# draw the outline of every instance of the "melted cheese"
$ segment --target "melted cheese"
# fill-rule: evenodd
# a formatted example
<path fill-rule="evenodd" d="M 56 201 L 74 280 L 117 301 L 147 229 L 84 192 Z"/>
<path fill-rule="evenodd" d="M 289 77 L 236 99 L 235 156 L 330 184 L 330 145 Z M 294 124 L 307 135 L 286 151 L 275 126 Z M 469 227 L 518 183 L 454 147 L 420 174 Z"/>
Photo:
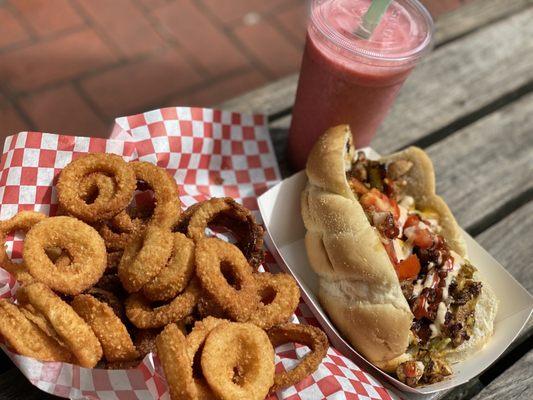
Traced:
<path fill-rule="evenodd" d="M 399 262 L 404 260 L 409 257 L 412 253 L 413 246 L 409 243 L 403 241 L 399 239 L 393 239 L 392 242 L 394 249 L 394 251 Z"/>

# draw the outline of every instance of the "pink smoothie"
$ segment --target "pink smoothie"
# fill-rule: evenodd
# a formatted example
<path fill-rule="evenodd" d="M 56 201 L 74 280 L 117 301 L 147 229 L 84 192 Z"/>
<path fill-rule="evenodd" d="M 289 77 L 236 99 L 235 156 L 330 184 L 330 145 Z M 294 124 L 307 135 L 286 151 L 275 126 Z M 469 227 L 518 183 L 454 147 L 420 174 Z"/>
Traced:
<path fill-rule="evenodd" d="M 370 4 L 370 0 L 314 0 L 312 5 L 311 20 L 309 25 L 288 141 L 289 155 L 293 167 L 300 169 L 304 167 L 309 152 L 317 138 L 329 127 L 346 123 L 350 125 L 357 147 L 367 146 L 389 109 L 402 85 L 431 41 L 432 31 L 432 21 L 428 13 L 415 0 L 397 0 L 391 4 L 370 39 L 363 39 L 354 34 Z"/>

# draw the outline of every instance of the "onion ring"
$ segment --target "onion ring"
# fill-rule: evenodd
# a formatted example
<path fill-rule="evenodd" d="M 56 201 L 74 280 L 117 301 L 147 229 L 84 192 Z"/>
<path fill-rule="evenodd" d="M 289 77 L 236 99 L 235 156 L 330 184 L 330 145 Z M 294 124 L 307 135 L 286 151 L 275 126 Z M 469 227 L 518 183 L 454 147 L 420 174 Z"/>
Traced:
<path fill-rule="evenodd" d="M 214 328 L 223 323 L 229 323 L 228 320 L 212 317 L 207 317 L 200 321 L 196 321 L 190 333 L 186 336 L 187 342 L 187 352 L 192 364 L 197 356 L 197 354 L 203 346 L 208 335 Z"/>
<path fill-rule="evenodd" d="M 187 235 L 189 223 L 192 216 L 196 211 L 205 201 L 203 201 L 191 205 L 186 209 L 182 211 L 177 221 L 172 228 L 173 232 L 179 232 Z"/>
<path fill-rule="evenodd" d="M 0 222 L 0 266 L 14 276 L 16 280 L 22 283 L 29 283 L 35 280 L 34 279 L 27 269 L 24 263 L 16 263 L 9 259 L 6 251 L 5 244 L 6 238 L 9 233 L 19 230 L 26 233 L 37 223 L 47 218 L 45 215 L 34 211 L 21 211 L 11 218 Z"/>
<path fill-rule="evenodd" d="M 258 286 L 258 291 L 261 299 L 258 307 L 252 314 L 248 322 L 252 323 L 264 329 L 268 329 L 274 326 L 288 321 L 298 306 L 300 295 L 300 290 L 295 280 L 288 274 L 284 273 L 272 274 L 266 272 L 260 273 L 254 275 Z"/>
<path fill-rule="evenodd" d="M 116 185 L 113 178 L 100 172 L 93 172 L 83 177 L 83 178 L 79 183 L 79 197 L 85 202 L 90 204 L 96 201 L 101 202 L 106 202 L 112 199 L 116 190 Z"/>
<path fill-rule="evenodd" d="M 318 328 L 308 325 L 290 323 L 286 323 L 274 327 L 267 331 L 268 336 L 274 347 L 290 342 L 294 342 L 306 345 L 311 349 L 294 369 L 274 375 L 274 384 L 269 391 L 274 392 L 289 387 L 296 384 L 314 372 L 318 367 L 327 353 L 329 346 L 327 337 L 323 331 Z"/>
<path fill-rule="evenodd" d="M 241 250 L 251 266 L 256 269 L 260 266 L 264 259 L 263 242 L 263 228 L 257 224 L 253 215 L 250 211 L 228 196 L 224 198 L 213 198 L 199 204 L 195 209 L 188 223 L 187 233 L 189 237 L 197 242 L 206 236 L 205 230 L 210 226 L 220 226 L 226 228 L 236 237 L 237 241 L 236 246 Z"/>
<path fill-rule="evenodd" d="M 71 162 L 60 173 L 57 185 L 58 200 L 61 208 L 70 214 L 84 221 L 93 223 L 111 218 L 127 207 L 133 195 L 136 186 L 135 173 L 121 157 L 113 154 L 98 153 L 100 154 L 87 154 Z M 87 203 L 83 198 L 84 193 L 80 193 L 80 186 L 86 176 L 97 172 L 113 177 L 115 188 L 113 196 L 109 199 L 105 196 L 99 196 L 91 203 Z"/>
<path fill-rule="evenodd" d="M 102 347 L 104 356 L 108 362 L 125 361 L 129 361 L 137 359 L 139 355 L 126 328 L 112 308 L 105 303 L 99 301 L 91 295 L 83 294 L 75 297 L 71 303 L 72 308 L 88 323 L 98 339 Z"/>
<path fill-rule="evenodd" d="M 44 283 L 54 290 L 64 294 L 78 294 L 95 284 L 102 276 L 106 267 L 106 252 L 103 240 L 92 227 L 72 217 L 61 216 L 47 218 L 33 226 L 27 234 L 24 244 L 23 259 L 31 275 L 37 280 Z M 51 247 L 58 247 L 66 250 L 72 258 L 72 262 L 66 266 L 55 266 L 46 253 L 46 249 Z"/>
<path fill-rule="evenodd" d="M 131 218 L 125 210 L 124 210 L 109 220 L 104 222 L 98 229 L 99 233 L 105 241 L 106 247 L 109 251 L 123 250 L 130 241 L 145 228 L 144 222 L 138 218 Z"/>
<path fill-rule="evenodd" d="M 173 238 L 172 232 L 168 228 L 156 226 L 149 226 L 144 233 L 136 236 L 126 247 L 118 267 L 118 275 L 125 289 L 130 293 L 138 292 L 145 285 L 155 278 L 166 264 L 172 252 Z"/>
<path fill-rule="evenodd" d="M 57 333 L 50 322 L 46 318 L 43 314 L 39 313 L 31 304 L 24 304 L 19 307 L 20 312 L 22 312 L 27 319 L 33 323 L 42 331 L 61 345 L 66 348 L 68 347 Z"/>
<path fill-rule="evenodd" d="M 168 262 L 161 270 L 158 275 L 154 278 L 141 289 L 146 298 L 152 301 L 167 301 L 173 299 L 179 293 L 185 289 L 194 273 L 194 242 L 181 233 L 173 233 L 173 244 L 172 253 Z"/>
<path fill-rule="evenodd" d="M 27 319 L 17 306 L 13 304 L 6 299 L 0 299 L 0 335 L 4 337 L 7 342 L 17 353 L 43 361 L 68 362 L 72 362 L 72 355 L 69 350 L 64 347 L 37 327 L 34 323 Z"/>
<path fill-rule="evenodd" d="M 169 323 L 176 322 L 188 316 L 193 312 L 199 296 L 200 291 L 197 283 L 194 278 L 184 292 L 179 295 L 169 303 L 153 308 L 147 299 L 139 293 L 134 293 L 127 298 L 125 304 L 126 314 L 128 318 L 137 328 L 146 329 L 163 327 Z"/>
<path fill-rule="evenodd" d="M 156 344 L 159 356 L 168 385 L 171 400 L 196 400 L 198 397 L 197 388 L 194 381 L 191 363 L 186 351 L 186 340 L 183 334 L 175 324 L 169 324 L 156 339 Z"/>
<path fill-rule="evenodd" d="M 263 400 L 266 396 L 274 381 L 275 366 L 274 361 L 274 350 L 265 331 L 255 325 L 247 323 L 226 323 L 215 327 L 206 338 L 201 357 L 202 370 L 205 378 L 215 395 L 224 400 L 242 399 L 257 400 Z"/>
<path fill-rule="evenodd" d="M 256 282 L 252 273 L 252 269 L 239 249 L 233 245 L 216 238 L 206 238 L 197 242 L 195 254 L 196 262 L 196 272 L 202 287 L 218 306 L 232 319 L 236 321 L 245 321 L 249 319 L 252 313 L 257 307 L 259 300 Z M 230 284 L 234 283 L 235 287 Z"/>
<path fill-rule="evenodd" d="M 50 323 L 60 338 L 65 343 L 76 358 L 81 366 L 91 368 L 95 366 L 102 356 L 102 348 L 97 338 L 88 324 L 66 303 L 62 300 L 47 287 L 42 283 L 36 282 L 22 287 L 17 291 L 16 296 L 20 304 L 31 304 L 35 310 L 44 316 Z"/>
<path fill-rule="evenodd" d="M 187 344 L 187 352 L 193 371 L 194 380 L 198 393 L 198 399 L 203 399 L 210 400 L 216 398 L 206 381 L 201 368 L 201 357 L 203 346 L 208 335 L 215 327 L 223 323 L 227 323 L 230 321 L 211 317 L 207 317 L 200 321 L 196 321 L 190 333 L 186 336 Z"/>
<path fill-rule="evenodd" d="M 108 250 L 120 250 L 124 248 L 127 243 L 137 232 L 143 228 L 143 220 L 136 218 L 132 219 L 126 210 L 123 210 L 110 219 L 102 222 L 98 230 L 105 242 Z M 85 202 L 92 203 L 98 201 L 110 201 L 113 197 L 116 190 L 116 186 L 113 178 L 102 173 L 95 172 L 88 175 L 80 182 L 80 196 Z"/>
<path fill-rule="evenodd" d="M 149 224 L 168 228 L 177 220 L 181 212 L 181 204 L 179 199 L 178 188 L 176 181 L 166 170 L 148 162 L 136 161 L 129 164 L 133 171 L 137 180 L 145 183 L 153 191 L 156 204 L 149 222 Z"/>
<path fill-rule="evenodd" d="M 112 309 L 115 314 L 119 319 L 124 320 L 125 315 L 124 308 L 122 302 L 113 292 L 103 289 L 96 287 L 92 287 L 83 294 L 90 295 L 100 302 L 104 303 Z"/>

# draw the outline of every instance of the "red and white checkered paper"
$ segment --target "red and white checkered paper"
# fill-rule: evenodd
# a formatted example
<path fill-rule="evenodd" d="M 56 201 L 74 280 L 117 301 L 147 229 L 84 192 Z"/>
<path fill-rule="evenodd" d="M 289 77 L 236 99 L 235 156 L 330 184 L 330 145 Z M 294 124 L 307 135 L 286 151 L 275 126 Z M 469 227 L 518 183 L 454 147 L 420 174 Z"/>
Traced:
<path fill-rule="evenodd" d="M 7 219 L 22 209 L 32 209 L 54 215 L 57 205 L 54 181 L 59 171 L 75 157 L 88 152 L 104 152 L 120 154 L 127 161 L 138 159 L 151 162 L 170 171 L 179 185 L 181 201 L 187 206 L 210 197 L 231 196 L 251 210 L 257 211 L 256 197 L 279 181 L 280 176 L 264 115 L 248 115 L 208 109 L 182 107 L 161 109 L 117 119 L 110 139 L 76 137 L 36 132 L 23 132 L 6 139 L 0 165 L 0 219 Z M 168 399 L 167 386 L 157 357 L 149 354 L 136 369 L 128 370 L 88 369 L 65 363 L 42 362 L 15 354 L 2 345 L 3 349 L 32 384 L 51 394 L 76 399 Z M 382 384 L 332 347 L 317 371 L 296 385 L 272 395 L 268 399 L 396 399 L 396 395 L 384 388 Z M 287 344 L 276 349 L 276 372 L 290 369 L 310 350 L 306 347 Z M 5 271 L 0 268 L 0 297 L 12 297 L 17 288 L 16 281 Z M 294 317 L 295 322 L 318 324 L 306 304 L 301 302 Z M 20 257 L 22 242 L 18 237 L 6 242 L 15 259 Z M 272 257 L 268 257 L 267 270 L 277 270 Z"/>

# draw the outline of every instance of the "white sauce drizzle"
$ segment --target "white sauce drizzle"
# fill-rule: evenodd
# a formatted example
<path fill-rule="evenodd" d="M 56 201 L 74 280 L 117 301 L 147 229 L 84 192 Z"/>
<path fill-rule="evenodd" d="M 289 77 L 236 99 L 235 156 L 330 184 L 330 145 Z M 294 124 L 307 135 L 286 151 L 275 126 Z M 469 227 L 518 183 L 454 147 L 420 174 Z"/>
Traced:
<path fill-rule="evenodd" d="M 441 329 L 444 324 L 445 320 L 445 316 L 447 312 L 447 307 L 445 303 L 444 302 L 440 302 L 438 306 L 436 318 L 433 324 L 430 325 L 430 329 L 432 333 L 431 338 L 438 336 L 441 332 Z"/>

